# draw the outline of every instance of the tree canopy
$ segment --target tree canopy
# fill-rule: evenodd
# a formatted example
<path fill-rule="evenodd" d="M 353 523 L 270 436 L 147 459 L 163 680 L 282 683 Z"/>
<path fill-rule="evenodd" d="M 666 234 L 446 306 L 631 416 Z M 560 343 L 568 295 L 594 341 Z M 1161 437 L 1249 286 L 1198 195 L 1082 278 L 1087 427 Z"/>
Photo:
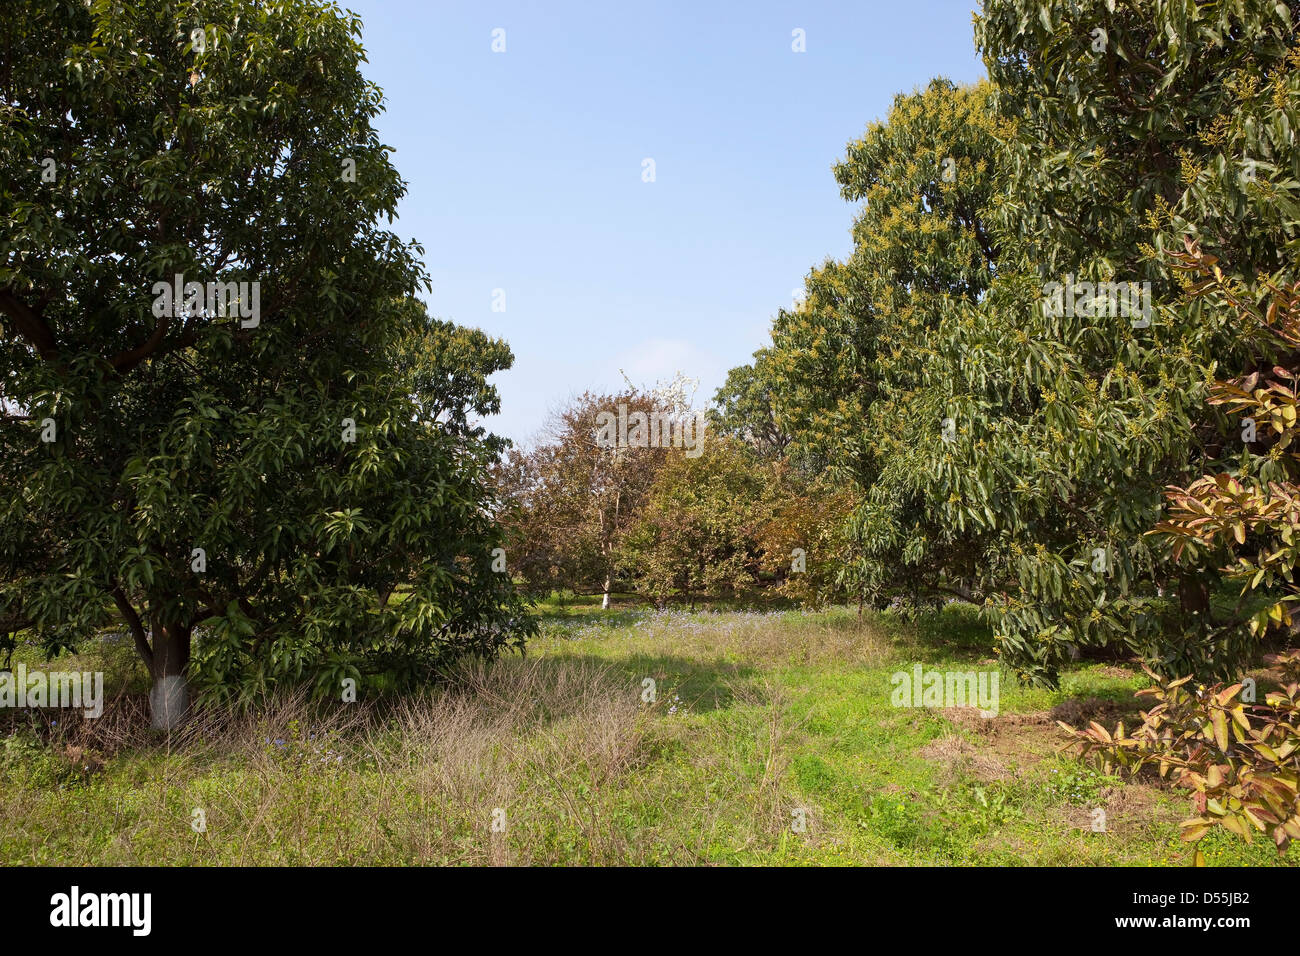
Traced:
<path fill-rule="evenodd" d="M 1260 291 L 1284 286 L 1297 254 L 1300 151 L 1295 150 L 1297 4 L 1155 2 L 1148 10 L 1101 0 L 1045 4 L 1023 0 L 988 0 L 976 21 L 976 39 L 989 70 L 989 82 L 964 88 L 942 81 L 897 100 L 884 122 L 872 124 L 835 170 L 845 197 L 866 202 L 853 226 L 854 253 L 810 272 L 804 305 L 777 313 L 771 348 L 736 383 L 766 377 L 777 426 L 854 482 L 859 504 L 844 531 L 855 554 L 844 573 L 881 602 L 961 596 L 985 607 L 1004 658 L 1026 679 L 1052 683 L 1062 661 L 1085 647 L 1126 647 L 1167 674 L 1230 674 L 1259 644 L 1249 625 L 1260 608 L 1227 600 L 1218 565 L 1173 560 L 1169 538 L 1146 534 L 1161 518 L 1165 487 L 1243 466 L 1238 428 L 1205 400 L 1218 367 L 1242 368 L 1260 360 L 1242 311 L 1209 307 L 1175 259 L 1189 239 L 1219 258 L 1231 280 Z"/>
<path fill-rule="evenodd" d="M 417 247 L 384 228 L 405 188 L 373 126 L 383 95 L 361 74 L 360 22 L 331 3 L 216 0 L 201 7 L 161 0 L 132 3 L 25 0 L 8 7 L 0 70 L 0 300 L 3 413 L 0 436 L 0 614 L 10 631 L 31 627 L 50 651 L 71 646 L 112 621 L 125 622 L 154 678 L 154 723 L 172 727 L 188 705 L 187 679 L 247 697 L 282 681 L 312 681 L 320 692 L 338 694 L 344 678 L 411 678 L 461 653 L 494 654 L 529 631 L 507 576 L 491 570 L 498 537 L 486 468 L 496 444 L 470 421 L 498 407 L 487 376 L 512 361 L 504 343 L 430 319 L 415 295 L 428 284 Z M 160 289 L 176 282 L 184 302 L 160 302 Z"/>

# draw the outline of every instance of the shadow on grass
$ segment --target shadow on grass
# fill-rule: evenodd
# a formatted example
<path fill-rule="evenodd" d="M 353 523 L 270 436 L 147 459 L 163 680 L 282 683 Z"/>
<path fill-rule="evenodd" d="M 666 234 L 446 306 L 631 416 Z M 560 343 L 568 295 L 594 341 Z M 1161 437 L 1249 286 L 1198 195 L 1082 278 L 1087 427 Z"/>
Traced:
<path fill-rule="evenodd" d="M 654 612 L 665 611 L 685 613 L 743 611 L 794 611 L 804 607 L 798 600 L 781 595 L 755 594 L 743 594 L 723 596 L 698 596 L 692 602 L 674 597 L 661 604 L 651 597 L 632 593 L 619 592 L 612 595 L 610 608 L 603 608 L 603 595 L 560 595 L 554 592 L 545 598 L 533 597 L 531 605 L 532 613 L 540 618 L 570 619 L 604 615 L 626 611 Z"/>
<path fill-rule="evenodd" d="M 890 643 L 919 663 L 932 664 L 947 662 L 961 662 L 974 663 L 994 657 L 994 644 L 991 627 L 981 619 L 978 607 L 958 602 L 940 608 L 930 609 L 907 615 L 892 611 L 879 612 L 876 618 Z"/>
<path fill-rule="evenodd" d="M 676 695 L 686 709 L 696 713 L 727 709 L 735 703 L 738 692 L 745 694 L 752 690 L 755 700 L 762 696 L 762 687 L 755 679 L 760 670 L 748 664 L 720 660 L 704 661 L 679 655 L 634 653 L 626 657 L 613 658 L 593 655 L 561 654 L 539 658 L 539 666 L 556 667 L 579 665 L 596 667 L 626 679 L 629 693 L 634 693 L 643 699 L 650 686 L 645 683 L 646 679 L 652 679 L 655 701 L 664 703 Z"/>

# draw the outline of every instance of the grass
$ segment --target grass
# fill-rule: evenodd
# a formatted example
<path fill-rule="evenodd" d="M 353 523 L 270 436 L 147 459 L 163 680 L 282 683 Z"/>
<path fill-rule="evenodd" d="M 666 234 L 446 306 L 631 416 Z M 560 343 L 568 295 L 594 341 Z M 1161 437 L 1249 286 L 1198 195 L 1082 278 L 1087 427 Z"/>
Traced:
<path fill-rule="evenodd" d="M 15 713 L 0 746 L 0 863 L 14 864 L 367 864 L 1182 865 L 1189 859 L 1176 823 L 1190 813 L 1187 794 L 1156 781 L 1121 782 L 1058 755 L 1053 713 L 1077 721 L 1131 710 L 1143 676 L 1124 665 L 1083 663 L 1066 673 L 1060 691 L 1022 689 L 1003 673 L 999 717 L 983 721 L 969 711 L 893 707 L 890 675 L 918 663 L 941 669 L 991 669 L 987 632 L 959 605 L 908 624 L 887 613 L 858 621 L 853 611 L 604 612 L 580 601 L 540 608 L 544 632 L 524 657 L 462 667 L 451 684 L 418 698 L 322 709 L 293 698 L 278 699 L 254 716 L 202 711 L 182 735 L 161 741 L 140 728 L 140 698 L 124 693 L 93 723 L 36 713 Z M 1212 833 L 1202 844 L 1211 865 L 1284 865 L 1271 848 Z M 129 688 L 129 646 L 109 643 L 81 660 Z M 1091 829 L 1098 809 L 1105 811 L 1105 832 Z"/>

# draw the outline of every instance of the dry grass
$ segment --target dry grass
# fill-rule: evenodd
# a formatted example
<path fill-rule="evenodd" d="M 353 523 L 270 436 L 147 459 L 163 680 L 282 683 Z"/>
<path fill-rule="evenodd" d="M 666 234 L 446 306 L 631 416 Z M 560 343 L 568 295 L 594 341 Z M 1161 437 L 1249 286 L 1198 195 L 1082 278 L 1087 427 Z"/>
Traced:
<path fill-rule="evenodd" d="M 322 710 L 294 694 L 273 699 L 252 716 L 213 707 L 198 710 L 182 732 L 161 738 L 148 730 L 136 700 L 117 700 L 98 722 L 75 722 L 48 753 L 112 761 L 115 779 L 130 778 L 135 797 L 113 811 L 105 863 L 180 862 L 266 863 L 401 862 L 491 863 L 532 862 L 553 858 L 552 828 L 518 825 L 528 820 L 569 821 L 583 837 L 585 862 L 616 862 L 626 855 L 625 839 L 609 823 L 609 801 L 642 757 L 650 712 L 609 667 L 588 661 L 510 659 L 491 665 L 468 665 L 442 690 L 384 705 L 345 705 Z M 20 832 L 43 815 L 75 813 L 106 790 L 98 774 L 61 774 L 57 760 L 49 769 L 57 784 L 38 793 L 0 792 L 0 829 Z M 195 832 L 196 810 L 202 811 L 204 832 Z"/>
<path fill-rule="evenodd" d="M 869 621 L 862 625 L 850 617 L 756 612 L 706 613 L 664 612 L 642 619 L 626 630 L 627 643 L 643 653 L 670 646 L 673 653 L 698 660 L 716 659 L 743 662 L 754 665 L 831 664 L 871 666 L 879 663 L 892 653 L 888 638 Z M 601 627 L 577 628 L 578 636 L 601 631 Z"/>

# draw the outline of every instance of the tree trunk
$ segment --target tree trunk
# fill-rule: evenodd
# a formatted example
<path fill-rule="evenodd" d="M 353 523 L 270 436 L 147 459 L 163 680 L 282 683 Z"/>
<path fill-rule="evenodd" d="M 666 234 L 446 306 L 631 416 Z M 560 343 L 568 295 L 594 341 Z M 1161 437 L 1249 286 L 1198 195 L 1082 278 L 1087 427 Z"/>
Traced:
<path fill-rule="evenodd" d="M 602 609 L 608 609 L 610 605 L 611 596 L 612 576 L 608 575 L 607 576 L 604 583 L 603 592 Z"/>
<path fill-rule="evenodd" d="M 1179 588 L 1179 596 L 1181 608 L 1185 616 L 1198 624 L 1200 632 L 1204 634 L 1211 624 L 1211 605 L 1208 585 L 1204 581 L 1185 573 L 1180 575 Z"/>
<path fill-rule="evenodd" d="M 189 696 L 186 672 L 191 650 L 191 627 L 175 622 L 165 622 L 156 614 L 153 621 L 150 705 L 153 728 L 168 731 L 176 729 L 183 723 L 189 708 Z"/>

